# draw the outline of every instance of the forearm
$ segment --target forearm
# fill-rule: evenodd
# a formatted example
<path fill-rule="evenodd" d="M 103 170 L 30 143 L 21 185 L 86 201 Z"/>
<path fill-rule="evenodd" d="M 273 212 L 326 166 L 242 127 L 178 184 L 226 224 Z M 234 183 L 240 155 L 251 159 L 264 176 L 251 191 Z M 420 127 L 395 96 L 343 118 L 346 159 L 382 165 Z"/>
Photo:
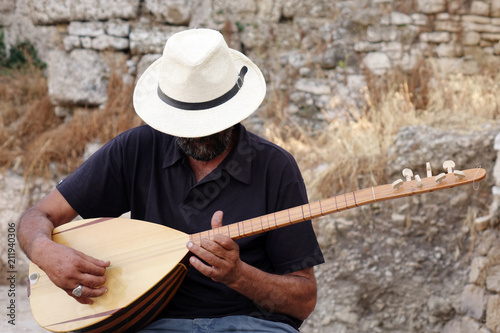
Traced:
<path fill-rule="evenodd" d="M 51 240 L 51 236 L 54 226 L 46 216 L 40 211 L 34 208 L 29 208 L 21 217 L 18 225 L 17 236 L 19 244 L 29 259 L 35 262 L 36 261 L 35 257 L 37 253 L 37 245 Z"/>
<path fill-rule="evenodd" d="M 314 279 L 313 268 L 284 275 L 269 274 L 242 262 L 238 278 L 228 286 L 252 300 L 267 310 L 271 312 L 286 314 L 301 320 L 305 320 L 314 309 L 317 297 L 317 292 L 316 283 Z"/>
<path fill-rule="evenodd" d="M 54 190 L 46 197 L 38 203 L 26 211 L 21 217 L 18 224 L 17 236 L 19 244 L 30 260 L 37 263 L 36 256 L 43 253 L 39 250 L 44 247 L 43 245 L 51 241 L 51 237 L 53 228 L 73 219 L 77 214 L 58 191 Z"/>

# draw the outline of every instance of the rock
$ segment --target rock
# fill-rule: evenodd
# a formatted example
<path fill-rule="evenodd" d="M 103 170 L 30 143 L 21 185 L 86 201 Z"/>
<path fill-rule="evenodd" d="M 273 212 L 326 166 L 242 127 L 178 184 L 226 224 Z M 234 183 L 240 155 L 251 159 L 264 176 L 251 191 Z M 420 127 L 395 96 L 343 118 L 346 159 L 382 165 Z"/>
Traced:
<path fill-rule="evenodd" d="M 104 26 L 105 30 L 105 32 L 109 35 L 119 37 L 127 37 L 129 36 L 130 28 L 130 23 L 118 19 L 116 20 L 112 20 L 105 22 Z"/>
<path fill-rule="evenodd" d="M 446 1 L 444 0 L 418 0 L 417 2 L 417 6 L 420 12 L 424 14 L 434 14 L 438 13 L 443 12 L 446 10 Z"/>
<path fill-rule="evenodd" d="M 112 36 L 106 35 L 102 35 L 92 39 L 92 49 L 99 50 L 106 50 L 110 49 L 119 50 L 125 50 L 129 48 L 129 41 L 127 38 L 123 38 Z"/>
<path fill-rule="evenodd" d="M 412 23 L 412 19 L 409 15 L 399 12 L 392 12 L 390 15 L 390 20 L 391 24 L 400 26 L 404 25 L 408 25 Z"/>
<path fill-rule="evenodd" d="M 443 31 L 439 32 L 429 32 L 420 34 L 420 40 L 424 42 L 431 43 L 448 43 L 451 39 L 450 33 L 448 32 Z"/>
<path fill-rule="evenodd" d="M 416 174 L 425 175 L 425 163 L 429 161 L 434 174 L 436 175 L 441 172 L 443 161 L 451 159 L 455 161 L 457 169 L 467 169 L 482 164 L 484 168 L 484 159 L 479 160 L 474 152 L 479 151 L 486 152 L 490 156 L 496 155 L 493 151 L 493 142 L 497 131 L 477 130 L 466 131 L 444 130 L 423 125 L 421 126 L 410 126 L 401 128 L 396 137 L 394 143 L 389 150 L 390 167 L 389 174 L 393 175 L 392 178 L 399 177 L 401 171 L 405 168 L 411 168 Z M 425 156 L 425 161 L 421 159 Z"/>
<path fill-rule="evenodd" d="M 190 21 L 191 15 L 191 0 L 172 0 L 168 1 L 156 0 L 145 0 L 144 4 L 146 9 L 153 15 L 159 23 L 166 23 L 174 25 L 181 25 L 188 26 Z"/>
<path fill-rule="evenodd" d="M 489 268 L 488 273 L 486 279 L 486 289 L 491 292 L 500 293 L 500 265 L 496 265 Z"/>
<path fill-rule="evenodd" d="M 303 79 L 299 79 L 295 84 L 294 88 L 299 91 L 305 92 L 316 95 L 327 95 L 331 93 L 331 88 L 328 81 L 326 80 L 321 80 Z"/>
<path fill-rule="evenodd" d="M 486 327 L 492 331 L 493 332 L 500 332 L 500 296 L 498 295 L 491 295 L 488 300 L 487 306 L 486 321 Z"/>
<path fill-rule="evenodd" d="M 74 21 L 107 20 L 112 18 L 131 19 L 137 17 L 139 10 L 139 6 L 140 0 L 114 0 L 110 1 L 88 0 L 43 0 L 39 1 L 30 1 L 31 16 L 35 24 L 53 24 Z"/>
<path fill-rule="evenodd" d="M 470 32 L 465 32 L 463 36 L 462 43 L 464 45 L 471 46 L 475 45 L 479 45 L 479 43 L 481 39 L 481 35 L 477 32 L 469 31 Z"/>
<path fill-rule="evenodd" d="M 391 62 L 389 58 L 385 53 L 379 52 L 371 52 L 366 55 L 363 59 L 363 65 L 371 72 L 377 75 L 382 75 L 386 73 L 392 67 Z"/>
<path fill-rule="evenodd" d="M 492 0 L 491 3 L 491 16 L 494 17 L 500 17 L 500 0 Z"/>
<path fill-rule="evenodd" d="M 480 285 L 484 283 L 485 276 L 485 272 L 484 270 L 487 265 L 489 261 L 488 257 L 480 256 L 474 258 L 471 263 L 471 266 L 469 274 L 469 283 L 475 284 L 476 285 Z"/>
<path fill-rule="evenodd" d="M 484 1 L 472 1 L 470 10 L 471 14 L 485 16 L 489 16 L 490 12 L 490 4 Z"/>
<path fill-rule="evenodd" d="M 72 21 L 68 26 L 68 34 L 72 35 L 83 36 L 96 37 L 105 34 L 104 27 L 104 23 L 96 21 L 90 22 L 86 22 Z"/>
<path fill-rule="evenodd" d="M 166 42 L 169 37 L 176 33 L 186 29 L 185 27 L 165 26 L 155 26 L 150 29 L 146 29 L 138 28 L 132 30 L 129 36 L 130 42 L 130 49 L 133 54 L 147 54 L 151 53 L 162 54 Z"/>
<path fill-rule="evenodd" d="M 486 308 L 486 303 L 487 299 L 485 291 L 483 288 L 473 285 L 467 285 L 463 290 L 461 303 L 460 310 L 465 313 L 472 318 L 477 320 L 481 319 L 484 315 Z"/>
<path fill-rule="evenodd" d="M 395 41 L 397 40 L 399 35 L 398 32 L 397 28 L 393 26 L 385 27 L 387 26 L 369 26 L 367 30 L 367 40 L 370 42 L 378 42 L 387 41 L 387 42 L 391 41 Z"/>
<path fill-rule="evenodd" d="M 437 296 L 431 296 L 428 301 L 427 305 L 429 312 L 432 316 L 441 317 L 446 316 L 450 314 L 452 310 L 452 306 L 450 304 L 445 298 Z"/>
<path fill-rule="evenodd" d="M 48 75 L 49 79 L 48 84 L 49 95 L 53 104 L 62 106 L 71 105 L 94 106 L 102 104 L 107 100 L 107 92 L 108 76 L 110 71 L 109 67 L 97 52 L 89 50 L 72 50 L 69 55 L 62 51 L 52 51 L 49 56 L 48 69 Z"/>

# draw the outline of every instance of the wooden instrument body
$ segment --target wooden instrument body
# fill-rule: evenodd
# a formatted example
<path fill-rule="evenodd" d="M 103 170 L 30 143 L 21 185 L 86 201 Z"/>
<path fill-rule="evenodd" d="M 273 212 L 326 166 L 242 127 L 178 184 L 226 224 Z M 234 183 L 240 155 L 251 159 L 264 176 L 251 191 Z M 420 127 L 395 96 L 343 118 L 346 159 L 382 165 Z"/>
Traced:
<path fill-rule="evenodd" d="M 66 245 L 96 258 L 111 261 L 111 266 L 106 270 L 108 292 L 101 297 L 94 299 L 94 304 L 90 305 L 81 304 L 54 285 L 43 271 L 32 262 L 29 267 L 30 281 L 30 303 L 35 320 L 43 327 L 54 332 L 78 331 L 99 332 L 108 331 L 117 332 L 140 327 L 163 309 L 180 285 L 187 271 L 183 261 L 188 253 L 186 245 L 189 239 L 188 235 L 164 226 L 148 222 L 118 218 L 112 219 L 93 219 L 70 222 L 54 229 L 53 240 L 60 244 Z M 35 273 L 40 274 L 36 282 L 32 277 Z"/>

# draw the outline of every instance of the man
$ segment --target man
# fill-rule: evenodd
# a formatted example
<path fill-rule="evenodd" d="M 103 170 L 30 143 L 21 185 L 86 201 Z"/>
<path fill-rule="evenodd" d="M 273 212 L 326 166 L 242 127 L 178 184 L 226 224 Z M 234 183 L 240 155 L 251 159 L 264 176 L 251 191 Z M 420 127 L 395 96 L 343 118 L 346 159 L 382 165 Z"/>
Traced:
<path fill-rule="evenodd" d="M 159 223 L 190 234 L 304 204 L 307 199 L 303 181 L 295 161 L 286 151 L 247 131 L 240 122 L 256 110 L 263 100 L 266 90 L 265 80 L 257 66 L 241 53 L 228 48 L 220 33 L 209 29 L 195 29 L 174 34 L 167 42 L 162 56 L 148 68 L 139 80 L 134 92 L 134 108 L 146 124 L 123 133 L 105 145 L 45 198 L 22 215 L 18 229 L 18 240 L 29 258 L 47 273 L 53 282 L 81 303 L 88 304 L 105 293 L 106 268 L 111 263 L 96 259 L 53 242 L 51 236 L 52 229 L 80 215 L 85 218 L 115 216 L 131 211 L 131 218 Z M 312 267 L 324 261 L 310 223 L 309 221 L 234 241 L 227 236 L 217 235 L 213 240 L 203 239 L 200 244 L 187 243 L 187 247 L 194 254 L 189 261 L 192 266 L 179 290 L 163 312 L 145 331 L 195 331 L 199 327 L 215 332 L 247 330 L 253 332 L 296 332 L 305 318 L 313 311 L 316 301 L 316 285 Z"/>

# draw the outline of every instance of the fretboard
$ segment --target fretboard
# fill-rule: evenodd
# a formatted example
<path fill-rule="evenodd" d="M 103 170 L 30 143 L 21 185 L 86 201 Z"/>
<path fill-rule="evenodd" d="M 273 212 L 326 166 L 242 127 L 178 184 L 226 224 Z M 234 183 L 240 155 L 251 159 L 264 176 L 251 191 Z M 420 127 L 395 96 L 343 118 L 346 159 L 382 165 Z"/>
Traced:
<path fill-rule="evenodd" d="M 470 183 L 481 180 L 485 177 L 486 173 L 484 169 L 478 168 L 463 171 L 466 177 L 459 179 L 452 174 L 447 174 L 441 182 L 437 182 L 435 177 L 429 177 L 422 179 L 420 183 L 416 180 L 405 181 L 400 189 L 396 189 L 390 184 L 376 186 L 339 195 L 329 198 L 254 218 L 235 223 L 230 224 L 217 228 L 190 235 L 190 240 L 198 244 L 203 238 L 212 239 L 215 235 L 220 234 L 226 235 L 235 240 L 302 222 L 310 220 L 318 217 L 377 202 L 414 195 L 445 189 Z"/>

